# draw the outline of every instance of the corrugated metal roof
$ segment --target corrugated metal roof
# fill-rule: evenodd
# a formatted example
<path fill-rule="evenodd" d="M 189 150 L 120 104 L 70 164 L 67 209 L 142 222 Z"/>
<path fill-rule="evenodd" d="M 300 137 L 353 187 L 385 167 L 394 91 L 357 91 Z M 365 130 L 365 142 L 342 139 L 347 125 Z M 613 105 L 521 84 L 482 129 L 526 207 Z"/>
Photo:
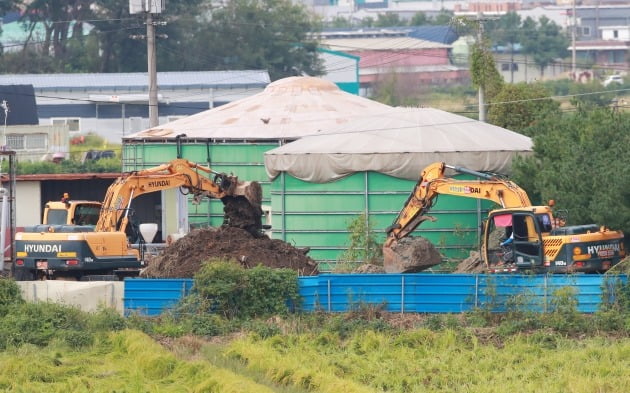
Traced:
<path fill-rule="evenodd" d="M 61 174 L 40 174 L 16 175 L 16 181 L 63 181 L 80 180 L 103 179 L 115 179 L 121 176 L 121 173 L 65 173 Z M 8 179 L 7 175 L 2 175 L 1 181 L 7 183 Z"/>
<path fill-rule="evenodd" d="M 132 88 L 136 87 L 140 89 L 147 87 L 148 73 L 75 73 L 73 74 L 20 74 L 0 75 L 0 85 L 31 84 L 36 89 L 48 90 L 61 89 L 73 89 L 122 88 Z M 162 88 L 173 87 L 207 87 L 246 86 L 259 86 L 263 87 L 270 83 L 270 78 L 267 71 L 253 70 L 246 70 L 242 71 L 204 71 L 182 72 L 157 72 L 157 85 Z"/>
<path fill-rule="evenodd" d="M 432 49 L 440 49 L 451 48 L 451 45 L 447 45 L 443 44 L 410 37 L 380 37 L 378 38 L 343 38 L 322 40 L 321 45 L 329 49 L 348 52 L 366 50 L 390 50 L 388 51 L 403 50 Z"/>

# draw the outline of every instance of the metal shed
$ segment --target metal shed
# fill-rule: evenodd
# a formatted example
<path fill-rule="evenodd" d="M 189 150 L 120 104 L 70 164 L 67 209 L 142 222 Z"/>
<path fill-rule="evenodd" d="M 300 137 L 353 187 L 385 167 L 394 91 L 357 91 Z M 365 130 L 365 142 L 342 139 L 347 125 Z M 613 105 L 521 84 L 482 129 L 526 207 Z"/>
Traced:
<path fill-rule="evenodd" d="M 136 170 L 161 164 L 179 156 L 209 166 L 217 171 L 236 174 L 243 180 L 259 180 L 263 187 L 263 207 L 270 215 L 271 187 L 265 170 L 263 158 L 265 152 L 301 137 L 348 124 L 370 115 L 387 112 L 391 107 L 343 91 L 332 82 L 312 77 L 291 77 L 272 82 L 260 93 L 181 119 L 126 136 L 123 140 L 123 166 L 125 171 Z M 222 221 L 222 203 L 209 200 L 201 205 L 183 204 L 175 193 L 164 192 L 162 206 L 166 206 L 161 225 L 165 234 L 176 232 L 182 227 L 204 225 L 220 225 Z M 177 209 L 167 208 L 176 205 Z"/>
<path fill-rule="evenodd" d="M 394 219 L 414 187 L 423 168 L 436 161 L 483 171 L 510 174 L 513 156 L 531 153 L 532 143 L 530 138 L 502 128 L 432 108 L 391 108 L 389 112 L 371 115 L 321 135 L 308 136 L 265 153 L 265 163 L 268 175 L 273 179 L 271 196 L 274 228 L 274 236 L 298 245 L 311 247 L 311 256 L 333 268 L 347 246 L 350 221 L 366 212 L 378 239 L 384 240 L 385 229 Z M 441 196 L 430 213 L 438 221 L 424 223 L 415 233 L 427 238 L 448 258 L 459 259 L 467 257 L 471 249 L 477 249 L 479 225 L 491 203 L 474 199 Z"/>

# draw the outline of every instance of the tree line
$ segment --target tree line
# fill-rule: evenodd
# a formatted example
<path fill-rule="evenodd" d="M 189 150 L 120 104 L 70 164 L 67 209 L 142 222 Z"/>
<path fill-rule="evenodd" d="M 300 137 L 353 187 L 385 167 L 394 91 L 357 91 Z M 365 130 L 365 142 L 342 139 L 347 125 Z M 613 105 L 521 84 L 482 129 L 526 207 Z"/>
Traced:
<path fill-rule="evenodd" d="M 337 17 L 326 23 L 302 4 L 295 4 L 289 0 L 233 0 L 220 4 L 203 0 L 173 0 L 168 2 L 164 12 L 156 16 L 157 46 L 157 66 L 160 71 L 266 69 L 273 80 L 289 76 L 305 74 L 317 76 L 324 72 L 322 62 L 318 55 L 319 34 L 324 28 L 379 27 L 441 25 L 453 25 L 460 34 L 472 33 L 457 24 L 452 12 L 444 10 L 433 18 L 420 11 L 407 21 L 401 19 L 397 13 L 381 13 L 375 18 L 368 17 L 360 21 Z M 146 72 L 146 20 L 144 14 L 129 14 L 129 0 L 32 0 L 5 0 L 0 5 L 0 15 L 14 10 L 20 12 L 19 26 L 24 30 L 24 41 L 0 49 L 0 73 Z M 558 26 L 543 16 L 538 22 L 528 18 L 522 21 L 516 13 L 509 13 L 496 20 L 487 21 L 486 34 L 494 45 L 503 45 L 513 50 L 518 47 L 522 53 L 530 54 L 542 72 L 553 60 L 567 56 L 568 39 Z"/>
<path fill-rule="evenodd" d="M 168 2 L 163 13 L 156 16 L 157 45 L 157 66 L 160 71 L 267 69 L 273 79 L 302 74 L 319 75 L 323 72 L 321 61 L 317 55 L 316 32 L 320 31 L 321 25 L 320 19 L 301 5 L 294 5 L 290 0 L 232 0 L 222 5 L 200 0 L 173 0 Z M 20 10 L 20 24 L 25 31 L 26 39 L 19 47 L 4 47 L 0 56 L 0 73 L 146 72 L 146 20 L 143 14 L 129 14 L 129 0 L 54 0 L 4 0 L 0 12 Z"/>

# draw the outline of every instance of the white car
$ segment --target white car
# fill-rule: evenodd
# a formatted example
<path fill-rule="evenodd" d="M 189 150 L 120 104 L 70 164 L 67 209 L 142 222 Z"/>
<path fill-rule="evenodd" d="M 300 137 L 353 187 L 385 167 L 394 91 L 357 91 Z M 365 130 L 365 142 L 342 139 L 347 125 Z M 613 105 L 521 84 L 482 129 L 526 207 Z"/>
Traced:
<path fill-rule="evenodd" d="M 608 86 L 611 84 L 623 84 L 623 78 L 619 75 L 609 75 L 603 82 L 603 86 L 607 87 Z"/>

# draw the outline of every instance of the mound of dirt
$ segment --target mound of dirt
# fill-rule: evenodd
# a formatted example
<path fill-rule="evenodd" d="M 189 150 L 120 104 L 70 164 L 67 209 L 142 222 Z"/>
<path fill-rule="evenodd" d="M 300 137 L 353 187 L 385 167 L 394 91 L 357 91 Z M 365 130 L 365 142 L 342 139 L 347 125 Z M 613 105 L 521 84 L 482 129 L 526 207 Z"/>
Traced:
<path fill-rule="evenodd" d="M 352 271 L 352 273 L 385 273 L 385 270 L 383 266 L 376 265 L 372 264 L 362 264 Z"/>
<path fill-rule="evenodd" d="M 140 276 L 152 278 L 191 278 L 200 268 L 203 263 L 212 259 L 231 260 L 245 267 L 250 268 L 261 265 L 273 268 L 289 268 L 297 271 L 299 275 L 307 276 L 319 274 L 316 262 L 306 255 L 304 250 L 299 249 L 283 241 L 265 236 L 255 237 L 244 229 L 232 227 L 223 227 L 219 228 L 207 228 L 195 229 L 166 248 L 164 252 L 148 261 L 147 267 Z"/>
<path fill-rule="evenodd" d="M 386 273 L 411 273 L 418 272 L 425 270 L 442 262 L 442 257 L 433 244 L 428 239 L 421 237 L 413 237 L 409 236 L 401 239 L 395 242 L 389 247 L 383 247 L 384 261 L 384 268 Z"/>
<path fill-rule="evenodd" d="M 465 259 L 460 262 L 454 272 L 455 273 L 482 273 L 484 270 L 484 264 L 479 252 L 475 251 L 471 251 L 468 258 Z"/>

